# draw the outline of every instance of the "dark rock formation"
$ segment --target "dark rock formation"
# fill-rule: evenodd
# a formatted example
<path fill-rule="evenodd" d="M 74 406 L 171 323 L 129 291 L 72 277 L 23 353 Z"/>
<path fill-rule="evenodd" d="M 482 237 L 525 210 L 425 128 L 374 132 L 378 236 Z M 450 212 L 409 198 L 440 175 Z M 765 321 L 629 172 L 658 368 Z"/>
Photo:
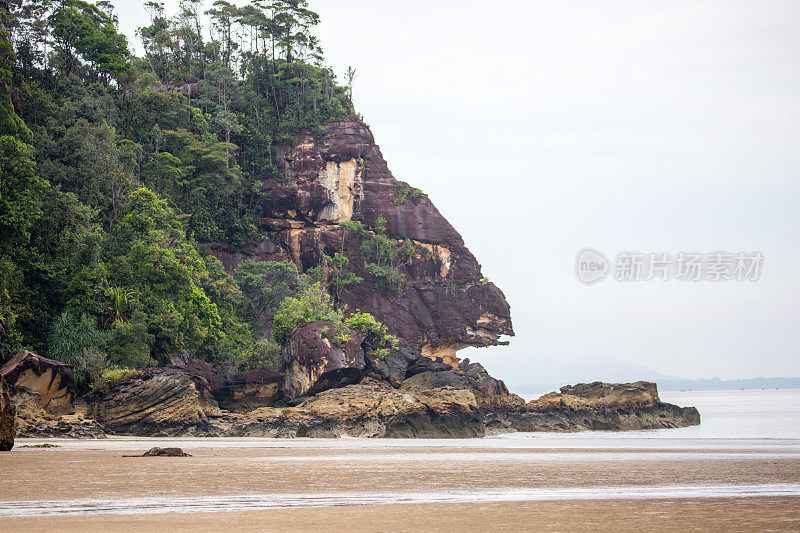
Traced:
<path fill-rule="evenodd" d="M 372 314 L 408 345 L 428 357 L 441 357 L 453 366 L 457 366 L 456 351 L 464 347 L 498 344 L 500 335 L 513 335 L 509 307 L 501 291 L 483 278 L 479 264 L 466 247 L 460 235 L 441 215 L 426 194 L 403 200 L 401 190 L 411 191 L 410 185 L 394 179 L 368 128 L 356 121 L 329 124 L 326 134 L 318 139 L 307 137 L 295 145 L 282 148 L 278 156 L 285 162 L 285 180 L 263 181 L 263 209 L 266 214 L 259 227 L 267 236 L 264 240 L 241 251 L 230 252 L 221 244 L 210 243 L 209 248 L 231 272 L 239 262 L 249 257 L 259 260 L 291 260 L 304 269 L 320 264 L 321 255 L 341 252 L 349 258 L 350 269 L 366 281 L 344 287 L 340 300 L 351 310 L 359 309 Z M 412 239 L 418 252 L 402 269 L 410 284 L 402 294 L 392 295 L 376 288 L 364 266 L 368 259 L 361 254 L 359 237 L 339 225 L 342 221 L 357 220 L 372 228 L 381 215 L 387 220 L 387 235 L 399 239 Z"/>
<path fill-rule="evenodd" d="M 313 322 L 298 326 L 293 333 L 284 354 L 284 374 L 283 393 L 290 398 L 296 398 L 357 382 L 360 378 L 365 367 L 364 352 L 361 346 L 364 338 L 352 331 L 347 342 L 338 342 L 332 334 L 332 326 L 326 322 Z"/>
<path fill-rule="evenodd" d="M 141 455 L 137 456 L 131 456 L 127 455 L 123 457 L 191 457 L 191 455 L 185 452 L 180 448 L 174 447 L 162 448 L 158 447 L 154 447 L 149 450 Z"/>
<path fill-rule="evenodd" d="M 10 397 L 8 387 L 4 379 L 0 375 L 0 451 L 8 451 L 13 448 L 15 439 L 15 418 L 16 408 L 14 403 Z"/>
<path fill-rule="evenodd" d="M 464 376 L 451 370 L 447 370 L 439 372 L 426 371 L 415 375 L 403 381 L 400 389 L 434 389 L 448 386 L 460 388 L 470 388 L 470 384 Z"/>
<path fill-rule="evenodd" d="M 480 363 L 470 363 L 469 359 L 462 360 L 457 370 L 446 369 L 450 366 L 426 359 L 428 367 L 438 371 L 428 370 L 418 373 L 409 372 L 409 377 L 403 382 L 401 389 L 434 389 L 447 386 L 452 387 L 469 389 L 475 396 L 479 407 L 484 410 L 500 410 L 521 408 L 525 403 L 524 399 L 509 392 L 503 381 L 492 378 Z"/>
<path fill-rule="evenodd" d="M 90 411 L 91 416 L 105 427 L 108 432 L 135 435 L 171 436 L 176 435 L 204 435 L 213 434 L 213 428 L 208 418 L 219 414 L 219 410 L 210 394 L 210 386 L 207 380 L 183 367 L 172 366 L 162 369 L 149 369 L 138 376 L 121 383 L 108 392 L 100 393 L 93 399 Z"/>
<path fill-rule="evenodd" d="M 452 370 L 454 366 L 445 362 L 441 357 L 420 357 L 420 358 L 410 363 L 406 371 L 406 376 L 408 377 L 427 372 L 443 372 Z"/>
<path fill-rule="evenodd" d="M 475 392 L 479 405 L 485 409 L 507 409 L 520 407 L 525 404 L 525 400 L 519 396 L 510 392 L 503 381 L 492 377 L 480 363 L 471 363 L 469 359 L 465 359 L 460 362 L 459 369 L 461 373 L 470 385 L 470 388 Z"/>
<path fill-rule="evenodd" d="M 247 412 L 262 407 L 271 406 L 280 390 L 286 375 L 268 370 L 255 370 L 233 375 L 226 379 L 218 386 L 213 387 L 213 395 L 221 408 L 236 412 Z"/>
<path fill-rule="evenodd" d="M 374 371 L 377 375 L 391 384 L 394 388 L 399 388 L 407 376 L 409 366 L 420 360 L 421 356 L 419 352 L 412 349 L 407 346 L 400 346 L 397 350 L 392 350 L 382 358 L 377 357 L 373 354 L 367 353 L 366 360 L 369 368 Z M 430 361 L 426 357 L 424 361 Z"/>
<path fill-rule="evenodd" d="M 646 383 L 600 385 L 607 393 L 589 399 L 571 394 L 553 393 L 526 404 L 520 397 L 500 390 L 505 387 L 493 382 L 487 390 L 485 376 L 471 368 L 478 377 L 450 370 L 417 374 L 407 379 L 398 390 L 384 380 L 366 376 L 358 383 L 319 392 L 293 407 L 261 407 L 248 412 L 207 411 L 208 405 L 197 392 L 189 375 L 175 369 L 159 372 L 146 379 L 134 379 L 113 391 L 113 397 L 104 399 L 105 409 L 95 411 L 110 431 L 119 434 L 150 436 L 191 435 L 204 436 L 299 437 L 416 437 L 440 438 L 473 437 L 518 431 L 630 430 L 681 427 L 699 423 L 699 415 L 695 408 L 684 408 L 660 402 L 653 385 Z M 109 416 L 108 404 L 114 402 L 118 405 L 114 417 Z M 576 386 L 575 391 L 584 394 L 582 386 Z"/>
<path fill-rule="evenodd" d="M 8 360 L 0 369 L 0 374 L 8 384 L 18 387 L 24 387 L 38 393 L 42 407 L 48 414 L 65 414 L 74 413 L 73 397 L 74 383 L 74 377 L 72 365 L 42 357 L 26 350 L 20 350 L 17 354 Z"/>

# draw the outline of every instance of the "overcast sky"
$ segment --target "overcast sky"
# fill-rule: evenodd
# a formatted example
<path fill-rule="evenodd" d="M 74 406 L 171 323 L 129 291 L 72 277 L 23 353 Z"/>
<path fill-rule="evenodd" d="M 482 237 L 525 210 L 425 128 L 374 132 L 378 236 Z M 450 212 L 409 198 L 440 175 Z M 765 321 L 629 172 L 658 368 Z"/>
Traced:
<path fill-rule="evenodd" d="M 323 21 L 318 30 L 329 63 L 341 77 L 349 64 L 356 68 L 355 104 L 370 126 L 395 176 L 425 191 L 462 235 L 490 278 L 504 291 L 511 305 L 516 335 L 510 346 L 464 351 L 514 388 L 533 383 L 566 382 L 595 378 L 626 380 L 638 365 L 662 374 L 686 377 L 800 376 L 800 24 L 800 1 L 574 2 L 427 0 L 392 2 L 369 0 L 310 0 Z M 760 251 L 765 257 L 759 282 L 620 282 L 610 278 L 588 287 L 576 279 L 574 262 L 579 249 L 591 246 L 613 259 L 617 252 Z M 133 29 L 148 21 L 138 1 L 117 1 L 122 27 L 133 41 Z"/>

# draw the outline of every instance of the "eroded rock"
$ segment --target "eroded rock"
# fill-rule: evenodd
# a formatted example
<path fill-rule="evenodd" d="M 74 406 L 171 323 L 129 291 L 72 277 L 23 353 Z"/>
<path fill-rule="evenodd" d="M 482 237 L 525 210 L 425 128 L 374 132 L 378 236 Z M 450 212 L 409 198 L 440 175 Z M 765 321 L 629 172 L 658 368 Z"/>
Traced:
<path fill-rule="evenodd" d="M 407 369 L 421 358 L 420 353 L 407 346 L 402 346 L 397 349 L 391 350 L 384 357 L 379 357 L 367 352 L 366 359 L 369 368 L 382 378 L 389 382 L 394 388 L 399 388 L 407 376 Z"/>
<path fill-rule="evenodd" d="M 171 367 L 147 370 L 140 375 L 121 383 L 109 391 L 98 394 L 90 407 L 90 415 L 112 433 L 135 435 L 205 435 L 214 430 L 208 419 L 221 413 L 210 395 L 210 386 L 206 379 L 180 367 Z"/>
<path fill-rule="evenodd" d="M 284 374 L 268 370 L 255 370 L 236 374 L 224 380 L 220 386 L 214 388 L 213 394 L 221 408 L 237 412 L 247 412 L 258 408 L 271 406 L 279 393 L 285 378 Z"/>
<path fill-rule="evenodd" d="M 358 333 L 350 332 L 348 340 L 344 343 L 335 339 L 332 333 L 332 327 L 329 323 L 320 321 L 300 325 L 295 329 L 284 353 L 283 370 L 284 375 L 283 392 L 288 398 L 296 398 L 355 383 L 361 378 L 365 365 L 364 353 L 362 347 L 363 337 Z"/>
<path fill-rule="evenodd" d="M 67 414 L 74 413 L 75 409 L 73 403 L 74 377 L 72 365 L 39 356 L 26 350 L 21 350 L 15 355 L 6 361 L 0 368 L 0 374 L 9 385 L 26 388 L 36 392 L 39 396 L 42 408 L 49 414 Z"/>
<path fill-rule="evenodd" d="M 297 425 L 296 435 L 318 437 L 415 437 L 438 438 L 473 437 L 482 436 L 484 432 L 483 420 L 476 409 L 477 405 L 474 395 L 470 391 L 462 389 L 445 388 L 429 391 L 395 389 L 386 382 L 366 379 L 361 383 L 327 391 L 308 399 L 289 413 Z"/>
<path fill-rule="evenodd" d="M 490 432 L 504 432 L 510 429 L 521 431 L 561 431 L 565 432 L 587 430 L 634 430 L 684 427 L 700 424 L 700 414 L 695 407 L 681 407 L 661 402 L 654 383 L 640 381 L 634 383 L 614 384 L 598 382 L 561 387 L 561 392 L 550 393 L 528 403 L 521 409 L 497 410 L 487 413 L 487 424 Z"/>
<path fill-rule="evenodd" d="M 81 403 L 77 406 L 75 413 L 60 415 L 49 414 L 41 406 L 41 400 L 38 393 L 24 387 L 11 387 L 11 397 L 16 406 L 16 418 L 15 425 L 18 438 L 61 438 L 84 439 L 106 439 L 105 430 L 94 420 L 85 416 L 85 405 Z"/>

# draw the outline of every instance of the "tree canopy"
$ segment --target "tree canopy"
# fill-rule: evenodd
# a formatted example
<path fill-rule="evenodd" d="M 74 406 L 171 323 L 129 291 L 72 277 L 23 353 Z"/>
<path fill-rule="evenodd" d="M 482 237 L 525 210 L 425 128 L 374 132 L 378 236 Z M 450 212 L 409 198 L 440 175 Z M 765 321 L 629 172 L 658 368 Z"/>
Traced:
<path fill-rule="evenodd" d="M 145 53 L 137 57 L 120 31 L 112 2 L 76 0 L 15 0 L 0 4 L 0 319 L 5 323 L 10 351 L 25 347 L 75 364 L 81 383 L 88 384 L 103 370 L 138 368 L 193 356 L 246 369 L 274 366 L 278 347 L 272 339 L 272 321 L 286 299 L 301 298 L 313 283 L 292 264 L 246 261 L 231 276 L 205 246 L 221 242 L 233 250 L 259 239 L 261 180 L 283 178 L 275 149 L 302 134 L 318 134 L 328 122 L 355 117 L 348 90 L 337 83 L 313 31 L 320 20 L 304 0 L 255 0 L 243 6 L 220 0 L 204 11 L 201 0 L 182 0 L 177 13 L 168 14 L 162 1 L 143 2 L 150 24 L 137 30 Z"/>

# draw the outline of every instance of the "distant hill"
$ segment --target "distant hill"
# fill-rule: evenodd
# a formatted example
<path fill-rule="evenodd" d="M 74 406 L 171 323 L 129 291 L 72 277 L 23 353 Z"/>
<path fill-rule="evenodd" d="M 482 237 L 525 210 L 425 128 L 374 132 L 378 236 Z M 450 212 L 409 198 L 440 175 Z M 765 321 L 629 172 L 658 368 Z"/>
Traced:
<path fill-rule="evenodd" d="M 689 390 L 726 390 L 776 388 L 800 388 L 800 377 L 760 377 L 740 379 L 722 379 L 718 377 L 707 378 L 689 378 L 663 374 L 639 364 L 606 356 L 578 358 L 554 358 L 544 362 L 539 367 L 535 382 L 529 381 L 523 373 L 503 378 L 510 389 L 528 397 L 536 396 L 553 391 L 558 391 L 561 386 L 585 382 L 601 381 L 608 382 L 632 382 L 640 380 L 657 382 L 660 391 Z"/>
<path fill-rule="evenodd" d="M 643 377 L 639 379 L 647 381 L 653 381 L 657 383 L 659 391 L 672 391 L 691 390 L 695 391 L 710 390 L 768 389 L 800 389 L 800 377 L 765 377 L 725 380 L 715 377 L 708 379 L 663 378 Z M 583 382 L 598 381 L 596 380 L 572 380 L 567 383 L 558 383 L 554 382 L 528 385 L 522 389 L 522 394 L 527 398 L 534 398 L 553 391 L 558 391 L 561 386 Z M 621 380 L 624 381 L 637 381 L 637 379 Z"/>
<path fill-rule="evenodd" d="M 763 377 L 742 379 L 724 380 L 717 377 L 709 379 L 686 379 L 674 378 L 662 379 L 658 381 L 659 390 L 723 390 L 777 388 L 783 389 L 788 388 L 800 388 L 800 377 Z"/>

